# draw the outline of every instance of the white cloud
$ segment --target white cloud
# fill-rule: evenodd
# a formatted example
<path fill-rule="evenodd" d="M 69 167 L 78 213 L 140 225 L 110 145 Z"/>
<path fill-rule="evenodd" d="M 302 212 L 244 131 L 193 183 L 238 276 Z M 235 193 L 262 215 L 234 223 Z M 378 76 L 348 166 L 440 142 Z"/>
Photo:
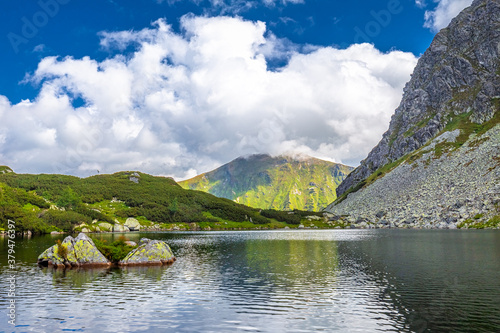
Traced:
<path fill-rule="evenodd" d="M 33 52 L 38 53 L 42 53 L 46 51 L 46 45 L 44 44 L 39 44 L 37 45 L 33 48 Z"/>
<path fill-rule="evenodd" d="M 452 19 L 456 16 L 465 8 L 472 4 L 473 0 L 433 0 L 438 3 L 437 7 L 434 10 L 425 12 L 425 20 L 424 27 L 428 28 L 435 32 L 437 32 L 448 25 Z M 416 0 L 417 5 L 423 1 Z"/>
<path fill-rule="evenodd" d="M 369 44 L 356 44 L 344 50 L 327 47 L 309 47 L 310 52 L 302 53 L 266 32 L 265 23 L 226 17 L 202 17 L 186 16 L 181 21 L 182 33 L 176 33 L 161 19 L 151 28 L 140 31 L 108 32 L 101 35 L 101 47 L 124 49 L 130 43 L 137 46 L 135 53 L 115 56 L 101 62 L 85 57 L 81 59 L 48 57 L 42 60 L 29 79 L 42 87 L 36 100 L 11 105 L 5 97 L 0 96 L 0 154 L 2 162 L 21 172 L 59 172 L 85 176 L 99 171 L 139 170 L 155 174 L 172 175 L 179 178 L 206 171 L 241 155 L 263 152 L 278 154 L 288 152 L 303 153 L 353 165 L 358 163 L 380 139 L 401 97 L 404 84 L 408 80 L 417 60 L 412 54 L 396 51 L 381 53 Z M 266 58 L 289 58 L 287 65 L 277 70 L 268 70 Z M 71 101 L 80 97 L 86 104 L 82 107 L 74 108 Z"/>

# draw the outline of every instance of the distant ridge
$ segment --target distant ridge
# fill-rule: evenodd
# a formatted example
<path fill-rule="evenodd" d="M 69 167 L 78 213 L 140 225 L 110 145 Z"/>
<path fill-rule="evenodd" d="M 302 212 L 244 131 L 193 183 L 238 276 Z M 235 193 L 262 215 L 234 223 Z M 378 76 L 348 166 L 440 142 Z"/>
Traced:
<path fill-rule="evenodd" d="M 272 157 L 266 154 L 258 154 L 245 157 L 240 157 L 212 171 L 197 176 L 193 178 L 179 183 L 183 188 L 204 191 L 220 197 L 227 198 L 252 207 L 266 209 L 291 210 L 296 209 L 314 211 L 319 211 L 336 198 L 336 188 L 353 168 L 348 166 L 322 160 L 304 155 Z"/>

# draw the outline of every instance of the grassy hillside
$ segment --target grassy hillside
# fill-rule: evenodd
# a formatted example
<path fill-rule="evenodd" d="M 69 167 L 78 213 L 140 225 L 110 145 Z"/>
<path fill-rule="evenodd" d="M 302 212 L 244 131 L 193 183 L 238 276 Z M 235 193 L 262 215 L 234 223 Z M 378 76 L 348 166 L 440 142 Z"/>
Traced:
<path fill-rule="evenodd" d="M 350 167 L 309 157 L 297 158 L 284 156 L 274 157 L 267 155 L 253 155 L 245 158 L 241 157 L 217 169 L 188 180 L 179 183 L 182 187 L 207 192 L 217 196 L 233 200 L 236 202 L 257 208 L 284 210 L 296 210 L 320 211 L 336 198 L 336 188 L 353 168 Z"/>
<path fill-rule="evenodd" d="M 283 227 L 285 222 L 296 224 L 300 223 L 302 213 L 291 215 L 270 211 L 261 211 L 199 191 L 190 191 L 182 189 L 172 178 L 158 177 L 136 172 L 121 172 L 110 175 L 98 175 L 83 179 L 77 177 L 61 175 L 34 175 L 10 173 L 0 173 L 0 229 L 6 229 L 7 219 L 16 221 L 17 231 L 29 230 L 42 233 L 57 230 L 70 231 L 80 224 L 95 225 L 100 222 L 115 223 L 123 223 L 129 217 L 136 217 L 143 226 L 160 225 L 165 228 L 166 224 L 179 223 L 185 225 L 194 222 L 210 226 L 224 224 L 231 227 L 251 228 L 256 225 L 279 226 Z"/>

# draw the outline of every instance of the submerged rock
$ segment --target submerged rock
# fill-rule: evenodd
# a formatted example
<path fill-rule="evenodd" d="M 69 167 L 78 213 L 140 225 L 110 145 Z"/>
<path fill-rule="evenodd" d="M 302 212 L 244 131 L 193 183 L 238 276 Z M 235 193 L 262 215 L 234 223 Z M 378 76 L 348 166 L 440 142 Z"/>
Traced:
<path fill-rule="evenodd" d="M 176 259 L 168 244 L 164 242 L 159 240 L 155 240 L 141 239 L 141 245 L 137 248 L 131 251 L 123 260 L 118 263 L 122 266 L 147 265 L 162 265 L 169 264 L 173 263 Z"/>
<path fill-rule="evenodd" d="M 54 266 L 58 267 L 73 266 L 107 266 L 111 265 L 110 261 L 98 250 L 92 240 L 88 236 L 81 232 L 76 238 L 69 236 L 64 239 L 62 243 L 54 245 L 43 252 L 38 258 L 38 263 L 45 266 Z"/>

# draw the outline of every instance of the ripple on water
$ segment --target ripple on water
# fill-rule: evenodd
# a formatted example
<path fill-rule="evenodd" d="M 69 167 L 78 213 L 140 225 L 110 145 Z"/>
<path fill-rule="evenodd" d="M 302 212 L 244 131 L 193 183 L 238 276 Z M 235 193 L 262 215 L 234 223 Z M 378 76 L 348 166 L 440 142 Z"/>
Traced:
<path fill-rule="evenodd" d="M 441 234 L 439 247 L 435 241 L 426 241 L 431 233 L 410 233 L 406 234 L 367 230 L 325 231 L 306 230 L 302 232 L 292 231 L 157 234 L 153 236 L 167 239 L 178 259 L 174 265 L 166 267 L 140 267 L 60 271 L 40 268 L 32 264 L 20 264 L 18 284 L 19 296 L 19 323 L 25 331 L 38 332 L 69 330 L 113 332 L 133 331 L 156 332 L 206 332 L 237 331 L 294 332 L 329 331 L 352 332 L 437 330 L 450 331 L 498 331 L 500 265 L 494 237 L 479 239 L 479 243 L 463 243 L 464 233 L 449 241 L 452 251 L 445 260 L 431 254 L 446 247 Z M 5 308 L 6 282 L 4 278 L 0 282 L 0 307 Z M 461 261 L 453 253 L 473 253 L 474 261 Z M 475 261 L 492 263 L 484 269 L 473 265 Z M 7 272 L 0 269 L 2 279 Z M 32 238 L 30 246 L 37 247 Z M 420 256 L 422 246 L 427 250 Z M 6 327 L 1 320 L 0 327 Z"/>

